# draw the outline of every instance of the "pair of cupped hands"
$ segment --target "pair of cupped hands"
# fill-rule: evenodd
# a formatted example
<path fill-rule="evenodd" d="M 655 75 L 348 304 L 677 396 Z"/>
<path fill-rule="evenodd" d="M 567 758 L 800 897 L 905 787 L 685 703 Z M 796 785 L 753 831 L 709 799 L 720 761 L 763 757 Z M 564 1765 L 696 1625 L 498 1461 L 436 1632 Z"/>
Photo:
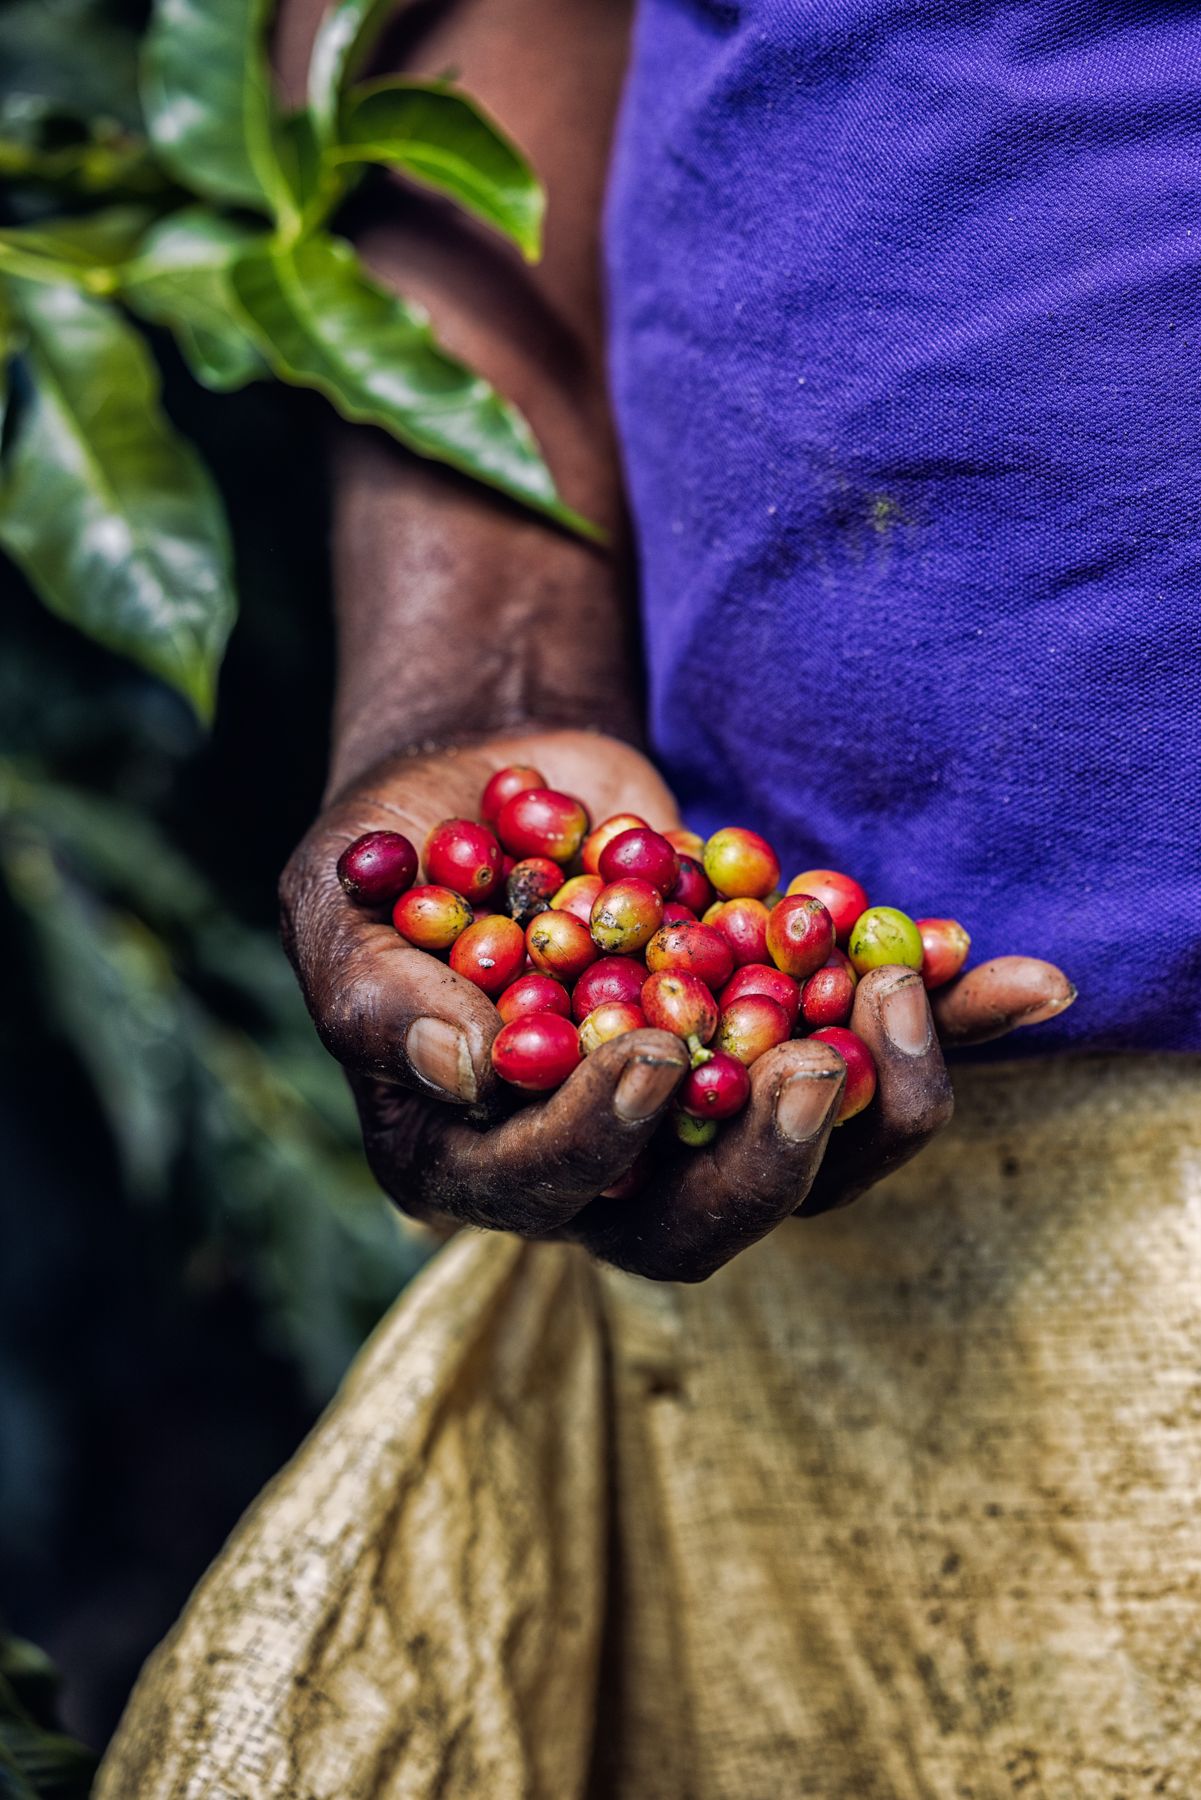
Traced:
<path fill-rule="evenodd" d="M 382 1187 L 410 1216 L 580 1242 L 604 1260 L 653 1279 L 699 1281 L 796 1212 L 808 1216 L 845 1204 L 915 1154 L 951 1117 L 954 1103 L 941 1045 L 977 1043 L 1052 1016 L 1070 1004 L 1075 992 L 1061 970 L 1026 956 L 1003 957 L 979 966 L 928 996 L 916 971 L 897 967 L 875 969 L 858 983 L 851 1026 L 868 1043 L 878 1066 L 877 1098 L 867 1110 L 832 1132 L 845 1066 L 829 1045 L 801 1039 L 779 1045 L 751 1066 L 751 1101 L 706 1150 L 687 1149 L 665 1131 L 654 1145 L 655 1167 L 637 1194 L 605 1198 L 654 1136 L 688 1067 L 688 1050 L 675 1036 L 647 1028 L 611 1041 L 586 1058 L 560 1090 L 524 1104 L 494 1076 L 489 1054 L 500 1016 L 482 991 L 348 901 L 334 872 L 338 855 L 359 835 L 374 828 L 402 831 L 419 849 L 430 827 L 446 817 L 476 817 L 480 793 L 492 772 L 513 762 L 537 767 L 552 787 L 583 797 L 594 819 L 632 811 L 662 830 L 681 823 L 673 797 L 648 759 L 622 741 L 592 733 L 553 730 L 500 735 L 478 745 L 395 759 L 376 768 L 329 804 L 290 860 L 281 885 L 284 939 L 321 1039 L 347 1072 L 358 1105 L 369 1164 Z"/>

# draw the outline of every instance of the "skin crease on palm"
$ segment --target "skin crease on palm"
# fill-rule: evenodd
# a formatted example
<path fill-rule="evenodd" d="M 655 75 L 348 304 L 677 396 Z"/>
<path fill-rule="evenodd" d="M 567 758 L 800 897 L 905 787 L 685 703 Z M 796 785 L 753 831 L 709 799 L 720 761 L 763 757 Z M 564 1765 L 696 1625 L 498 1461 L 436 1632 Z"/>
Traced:
<path fill-rule="evenodd" d="M 406 945 L 389 925 L 351 908 L 335 876 L 340 851 L 366 829 L 400 829 L 419 846 L 430 826 L 448 816 L 474 817 L 487 776 L 510 761 L 533 764 L 558 788 L 587 796 L 594 819 L 632 810 L 662 829 L 680 821 L 672 797 L 648 759 L 622 741 L 587 732 L 559 731 L 505 736 L 383 766 L 333 802 L 299 850 L 284 878 L 285 938 L 322 1038 L 347 1069 L 359 1105 L 368 1155 L 378 1180 L 406 1211 L 541 1237 L 575 1237 L 605 1258 L 654 1278 L 700 1280 L 790 1215 L 819 1212 L 844 1203 L 916 1152 L 949 1119 L 953 1103 L 938 1040 L 977 1041 L 1061 1010 L 1072 996 L 1067 981 L 1047 964 L 1020 957 L 997 959 L 933 996 L 934 1016 L 913 970 L 879 969 L 860 982 L 852 1023 L 878 1059 L 880 1086 L 874 1106 L 830 1135 L 844 1071 L 835 1051 L 803 1040 L 781 1045 L 753 1065 L 751 1105 L 704 1151 L 685 1150 L 665 1131 L 655 1145 L 655 1166 L 644 1190 L 631 1200 L 598 1199 L 651 1140 L 688 1065 L 683 1045 L 666 1034 L 645 1029 L 605 1045 L 549 1099 L 517 1104 L 492 1073 L 488 1050 L 500 1023 L 492 1001 L 437 960 Z"/>

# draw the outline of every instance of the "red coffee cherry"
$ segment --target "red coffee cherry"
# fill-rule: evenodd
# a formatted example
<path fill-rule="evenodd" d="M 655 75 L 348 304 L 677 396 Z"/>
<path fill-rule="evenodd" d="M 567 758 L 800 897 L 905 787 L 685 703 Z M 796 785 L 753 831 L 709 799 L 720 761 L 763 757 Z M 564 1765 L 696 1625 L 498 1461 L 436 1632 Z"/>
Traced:
<path fill-rule="evenodd" d="M 713 1037 L 718 1025 L 718 1008 L 712 992 L 698 976 L 686 972 L 662 971 L 649 976 L 642 988 L 641 1005 L 649 1026 L 670 1032 L 684 1040 L 695 1054 Z"/>
<path fill-rule="evenodd" d="M 583 1055 L 589 1055 L 606 1042 L 645 1026 L 647 1021 L 641 1007 L 631 1002 L 605 1002 L 590 1012 L 579 1027 L 579 1040 Z"/>
<path fill-rule="evenodd" d="M 789 1020 L 790 1030 L 795 1026 L 800 1008 L 800 991 L 796 981 L 772 964 L 747 964 L 737 969 L 720 994 L 720 1005 L 723 1009 L 736 999 L 748 994 L 761 994 L 771 999 L 781 1006 Z"/>
<path fill-rule="evenodd" d="M 679 880 L 680 866 L 678 855 L 664 837 L 646 827 L 635 827 L 617 834 L 604 847 L 599 857 L 598 871 L 604 882 L 609 883 L 629 877 L 645 880 L 665 898 Z"/>
<path fill-rule="evenodd" d="M 469 820 L 451 819 L 434 826 L 426 838 L 423 850 L 423 860 L 428 883 L 450 888 L 476 903 L 485 902 L 498 887 L 502 857 L 501 847 L 492 832 L 485 827 Z"/>
<path fill-rule="evenodd" d="M 674 924 L 697 921 L 697 915 L 688 907 L 669 900 L 664 904 L 663 913 L 663 924 Z"/>
<path fill-rule="evenodd" d="M 581 1057 L 577 1029 L 570 1021 L 553 1013 L 547 1012 L 523 1016 L 503 1026 L 492 1043 L 491 1058 L 496 1073 L 507 1083 L 531 1092 L 544 1092 L 559 1087 L 579 1064 Z"/>
<path fill-rule="evenodd" d="M 769 1050 L 791 1037 L 791 1024 L 783 1006 L 764 995 L 750 993 L 734 999 L 721 1009 L 715 1044 L 748 1067 Z"/>
<path fill-rule="evenodd" d="M 353 903 L 365 908 L 384 908 L 392 905 L 399 895 L 411 887 L 416 877 L 418 862 L 416 850 L 407 837 L 393 831 L 372 831 L 361 836 L 345 849 L 337 861 L 336 872 L 343 889 Z"/>
<path fill-rule="evenodd" d="M 796 895 L 782 900 L 770 911 L 767 932 L 767 948 L 772 959 L 786 974 L 803 981 L 827 961 L 834 947 L 834 928 L 831 916 L 821 902 L 808 895 Z"/>
<path fill-rule="evenodd" d="M 598 824 L 587 836 L 581 848 L 581 862 L 586 873 L 600 875 L 600 858 L 604 850 L 611 841 L 629 829 L 649 829 L 646 820 L 630 812 L 611 816 Z"/>
<path fill-rule="evenodd" d="M 457 937 L 450 951 L 450 967 L 458 974 L 471 981 L 491 997 L 499 996 L 521 972 L 525 958 L 525 938 L 519 924 L 504 915 L 495 914 L 478 919 Z"/>
<path fill-rule="evenodd" d="M 698 1119 L 719 1120 L 731 1117 L 744 1108 L 750 1095 L 750 1078 L 745 1066 L 727 1052 L 718 1050 L 708 1060 L 690 1071 L 678 1092 L 678 1103 L 682 1111 Z"/>
<path fill-rule="evenodd" d="M 698 917 L 712 904 L 714 897 L 712 888 L 699 861 L 691 856 L 679 856 L 679 875 L 675 885 L 668 896 L 669 902 L 684 905 Z"/>
<path fill-rule="evenodd" d="M 767 959 L 767 933 L 769 910 L 761 900 L 748 897 L 740 897 L 717 903 L 706 913 L 706 921 L 724 937 L 731 949 L 735 965 L 762 963 Z"/>
<path fill-rule="evenodd" d="M 733 956 L 729 946 L 719 932 L 700 922 L 689 921 L 680 923 L 664 923 L 645 947 L 647 968 L 653 972 L 671 970 L 684 971 L 697 975 L 710 989 L 719 990 L 729 980 L 733 969 Z"/>
<path fill-rule="evenodd" d="M 850 1018 L 854 1000 L 856 982 L 852 972 L 832 960 L 806 979 L 801 991 L 801 1013 L 806 1025 L 814 1030 L 830 1026 L 843 1026 Z"/>
<path fill-rule="evenodd" d="M 552 898 L 550 903 L 553 910 L 565 910 L 571 912 L 586 925 L 590 924 L 592 907 L 604 884 L 598 875 L 584 874 L 568 879 Z"/>
<path fill-rule="evenodd" d="M 506 903 L 509 914 L 524 927 L 541 912 L 547 909 L 553 897 L 564 884 L 563 872 L 559 865 L 547 858 L 535 857 L 522 860 L 514 864 L 505 884 Z"/>
<path fill-rule="evenodd" d="M 842 1101 L 834 1123 L 840 1125 L 866 1108 L 874 1096 L 877 1085 L 877 1070 L 871 1051 L 862 1038 L 849 1029 L 833 1026 L 814 1032 L 810 1041 L 826 1042 L 837 1051 L 847 1065 L 847 1075 Z"/>
<path fill-rule="evenodd" d="M 563 911 L 557 912 L 548 909 L 532 920 L 526 930 L 525 943 L 529 956 L 539 969 L 560 979 L 570 987 L 589 965 L 597 960 L 598 952 L 589 928 L 571 913 Z"/>
<path fill-rule="evenodd" d="M 787 895 L 807 894 L 821 901 L 830 913 L 833 920 L 838 941 L 845 946 L 855 921 L 868 908 L 869 902 L 865 889 L 851 877 L 833 870 L 808 870 L 794 877 L 787 889 Z"/>
<path fill-rule="evenodd" d="M 687 828 L 677 827 L 665 830 L 663 834 L 681 857 L 688 857 L 699 864 L 703 858 L 705 840 L 701 835 Z"/>
<path fill-rule="evenodd" d="M 639 1004 L 647 973 L 639 963 L 624 957 L 603 957 L 592 963 L 578 979 L 572 993 L 572 1012 L 575 1019 L 581 1021 L 600 1005 L 611 1002 Z"/>
<path fill-rule="evenodd" d="M 546 788 L 546 783 L 540 772 L 528 766 L 511 765 L 494 773 L 483 790 L 480 806 L 481 816 L 486 823 L 494 826 L 499 814 L 506 802 L 520 792 L 536 788 Z"/>
<path fill-rule="evenodd" d="M 944 985 L 961 971 L 970 949 L 971 939 L 966 930 L 955 920 L 940 918 L 922 918 L 914 921 L 922 940 L 923 954 L 921 969 L 922 980 L 928 990 Z"/>
<path fill-rule="evenodd" d="M 634 878 L 627 878 L 605 886 L 595 901 L 591 916 L 591 934 L 598 947 L 608 955 L 633 954 L 644 948 L 661 924 L 663 903 L 660 893 L 648 883 Z"/>
<path fill-rule="evenodd" d="M 720 895 L 729 898 L 745 896 L 761 899 L 776 887 L 780 873 L 778 860 L 770 844 L 757 833 L 740 827 L 727 827 L 716 832 L 705 843 L 702 861 L 705 875 Z"/>
<path fill-rule="evenodd" d="M 582 803 L 573 797 L 547 788 L 522 790 L 505 802 L 496 820 L 496 830 L 504 849 L 518 859 L 536 856 L 546 857 L 560 863 L 569 862 L 576 854 L 588 829 L 588 814 Z"/>
<path fill-rule="evenodd" d="M 571 1000 L 566 988 L 556 979 L 539 971 L 520 975 L 499 997 L 496 1005 L 503 1022 L 508 1023 L 519 1017 L 545 1012 L 557 1013 L 560 1017 L 569 1018 L 571 1014 Z"/>
<path fill-rule="evenodd" d="M 393 910 L 393 922 L 398 932 L 416 947 L 429 951 L 447 950 L 473 922 L 472 909 L 462 895 L 444 886 L 425 885 L 411 889 L 400 897 Z"/>

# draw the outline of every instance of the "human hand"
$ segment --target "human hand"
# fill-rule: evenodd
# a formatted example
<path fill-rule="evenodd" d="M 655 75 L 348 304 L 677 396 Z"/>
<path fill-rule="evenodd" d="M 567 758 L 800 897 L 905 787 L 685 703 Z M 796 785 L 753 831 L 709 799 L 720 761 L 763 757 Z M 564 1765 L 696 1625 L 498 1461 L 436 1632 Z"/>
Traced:
<path fill-rule="evenodd" d="M 322 1040 L 347 1071 L 358 1104 L 369 1162 L 381 1185 L 406 1213 L 542 1237 L 571 1237 L 605 1259 L 652 1278 L 699 1281 L 794 1212 L 808 1214 L 846 1203 L 917 1152 L 950 1118 L 953 1102 L 939 1042 L 975 1043 L 1061 1011 L 1074 997 L 1066 978 L 1049 964 L 1015 956 L 979 966 L 929 997 L 912 969 L 878 968 L 859 981 L 851 1023 L 877 1059 L 879 1082 L 875 1104 L 830 1136 L 845 1067 L 830 1046 L 803 1039 L 780 1045 L 752 1065 L 749 1106 L 704 1150 L 686 1149 L 657 1128 L 689 1066 L 686 1048 L 671 1034 L 646 1029 L 615 1039 L 590 1055 L 554 1095 L 524 1104 L 494 1076 L 489 1054 L 500 1016 L 481 990 L 397 935 L 391 924 L 350 907 L 334 873 L 340 851 L 368 829 L 400 830 L 420 848 L 430 827 L 445 817 L 475 817 L 480 792 L 493 771 L 513 762 L 539 767 L 551 786 L 585 797 L 596 820 L 620 811 L 638 813 L 662 830 L 680 822 L 674 801 L 653 766 L 627 743 L 587 732 L 549 731 L 497 736 L 483 744 L 398 759 L 371 772 L 323 813 L 288 864 L 281 886 L 284 939 Z M 631 1199 L 605 1197 L 647 1146 L 654 1163 L 645 1188 Z"/>

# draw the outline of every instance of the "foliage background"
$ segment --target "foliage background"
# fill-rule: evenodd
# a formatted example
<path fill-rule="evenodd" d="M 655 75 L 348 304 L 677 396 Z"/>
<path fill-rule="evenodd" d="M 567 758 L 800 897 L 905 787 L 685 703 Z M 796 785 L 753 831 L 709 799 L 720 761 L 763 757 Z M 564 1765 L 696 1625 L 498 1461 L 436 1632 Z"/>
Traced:
<path fill-rule="evenodd" d="M 351 1108 L 337 1070 L 318 1047 L 275 939 L 275 883 L 281 863 L 312 815 L 322 780 L 330 666 L 323 444 L 329 413 L 317 396 L 272 384 L 217 396 L 192 382 L 170 335 L 150 329 L 169 415 L 213 470 L 230 512 L 241 614 L 224 666 L 215 728 L 206 735 L 179 694 L 85 638 L 42 606 L 10 563 L 0 564 L 0 919 L 8 952 L 0 1030 L 0 1625 L 38 1642 L 63 1670 L 62 1722 L 91 1746 L 103 1746 L 138 1669 L 244 1507 L 305 1432 L 364 1335 L 426 1254 L 377 1194 L 362 1165 Z M 134 105 L 133 53 L 145 10 L 136 0 L 9 0 L 0 10 L 0 123 L 10 94 L 35 88 L 53 105 L 128 118 Z M 0 225 L 28 222 L 19 192 L 8 188 Z"/>

